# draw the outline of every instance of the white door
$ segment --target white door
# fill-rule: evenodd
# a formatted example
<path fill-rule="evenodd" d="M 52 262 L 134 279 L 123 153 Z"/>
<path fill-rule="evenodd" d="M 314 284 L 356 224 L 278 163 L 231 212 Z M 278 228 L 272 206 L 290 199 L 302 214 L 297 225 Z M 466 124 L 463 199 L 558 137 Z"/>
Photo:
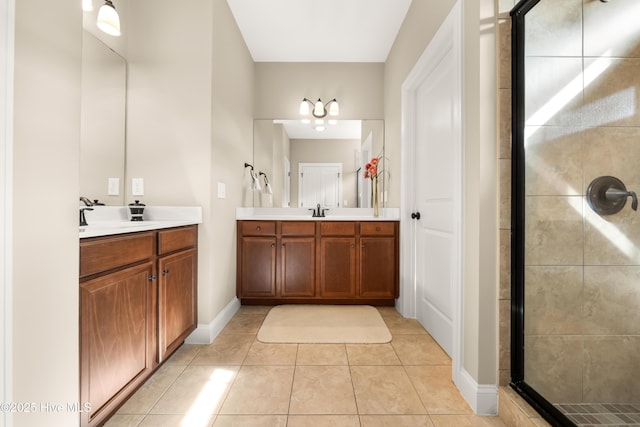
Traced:
<path fill-rule="evenodd" d="M 299 207 L 306 207 L 311 208 L 316 207 L 318 203 L 324 208 L 335 208 L 340 207 L 340 202 L 342 195 L 342 164 L 316 163 L 299 163 L 300 174 L 299 179 Z"/>
<path fill-rule="evenodd" d="M 282 207 L 290 207 L 290 198 L 291 176 L 291 168 L 289 159 L 285 155 L 284 160 L 284 166 L 283 168 L 284 172 L 283 181 L 284 183 L 283 188 Z"/>
<path fill-rule="evenodd" d="M 461 152 L 461 67 L 451 27 L 443 25 L 432 43 L 441 43 L 435 47 L 427 48 L 429 59 L 420 76 L 415 82 L 412 92 L 415 115 L 412 124 L 413 146 L 413 188 L 409 197 L 413 199 L 412 213 L 414 217 L 415 255 L 413 264 L 415 269 L 416 317 L 446 352 L 453 357 L 454 350 L 454 324 L 456 320 L 456 302 L 460 277 L 460 272 L 461 174 L 462 159 Z"/>

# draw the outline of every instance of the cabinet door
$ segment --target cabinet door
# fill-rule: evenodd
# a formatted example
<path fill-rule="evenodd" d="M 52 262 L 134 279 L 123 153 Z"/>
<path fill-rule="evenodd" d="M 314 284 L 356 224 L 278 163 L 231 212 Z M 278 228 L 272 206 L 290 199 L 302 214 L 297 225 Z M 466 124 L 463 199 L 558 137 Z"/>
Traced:
<path fill-rule="evenodd" d="M 356 291 L 356 251 L 355 247 L 356 241 L 355 237 L 323 237 L 321 240 L 321 255 L 320 292 L 322 297 L 342 298 L 355 297 Z"/>
<path fill-rule="evenodd" d="M 150 280 L 154 270 L 152 261 L 85 282 L 80 285 L 81 295 L 80 307 L 81 311 L 80 327 L 81 337 L 81 402 L 91 402 L 92 408 L 88 418 L 98 418 L 116 408 L 110 400 L 119 393 L 125 394 L 133 391 L 150 373 L 155 363 L 155 284 Z M 83 413 L 83 425 L 88 423 L 87 414 Z"/>
<path fill-rule="evenodd" d="M 263 297 L 276 297 L 276 237 L 251 237 L 242 237 L 240 253 L 241 259 L 240 277 L 239 279 L 240 287 L 240 298 Z"/>
<path fill-rule="evenodd" d="M 281 244 L 281 297 L 313 297 L 315 294 L 315 237 L 283 237 Z"/>
<path fill-rule="evenodd" d="M 159 278 L 158 303 L 159 311 L 158 315 L 159 335 L 159 362 L 163 360 L 182 344 L 183 340 L 197 327 L 197 257 L 195 248 L 163 257 L 158 260 Z"/>
<path fill-rule="evenodd" d="M 396 269 L 397 263 L 395 237 L 362 237 L 360 241 L 360 281 L 359 296 L 370 298 L 396 298 Z"/>

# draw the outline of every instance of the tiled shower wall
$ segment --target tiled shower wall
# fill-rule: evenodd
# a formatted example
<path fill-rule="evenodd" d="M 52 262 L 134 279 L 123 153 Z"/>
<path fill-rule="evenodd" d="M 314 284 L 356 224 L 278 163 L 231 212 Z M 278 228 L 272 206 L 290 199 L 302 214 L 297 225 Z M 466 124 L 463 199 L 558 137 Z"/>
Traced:
<path fill-rule="evenodd" d="M 617 0 L 606 3 L 596 0 L 543 0 L 527 15 L 526 193 L 525 302 L 525 380 L 553 403 L 591 402 L 640 403 L 640 280 L 640 213 L 631 210 L 630 202 L 619 214 L 603 217 L 596 214 L 587 205 L 584 195 L 590 182 L 601 174 L 617 176 L 633 191 L 640 192 L 640 28 L 637 24 L 640 2 L 636 0 Z M 500 150 L 502 209 L 501 225 L 500 348 L 500 383 L 508 383 L 509 329 L 509 259 L 510 115 L 510 39 L 510 22 L 505 15 L 501 21 L 501 77 L 500 81 L 501 121 L 501 143 Z"/>

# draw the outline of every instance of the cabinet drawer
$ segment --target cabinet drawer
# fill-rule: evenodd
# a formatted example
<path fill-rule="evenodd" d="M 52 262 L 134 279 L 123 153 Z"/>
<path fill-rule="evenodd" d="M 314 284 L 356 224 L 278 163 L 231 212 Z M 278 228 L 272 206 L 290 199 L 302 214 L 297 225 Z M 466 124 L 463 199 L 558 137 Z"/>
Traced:
<path fill-rule="evenodd" d="M 197 226 L 188 226 L 179 228 L 163 230 L 158 230 L 158 254 L 162 255 L 167 253 L 181 249 L 195 246 L 197 242 Z"/>
<path fill-rule="evenodd" d="M 293 222 L 285 221 L 280 224 L 282 228 L 281 233 L 283 235 L 301 235 L 306 236 L 315 235 L 315 222 L 304 221 L 298 222 Z"/>
<path fill-rule="evenodd" d="M 240 226 L 242 235 L 248 236 L 249 235 L 259 236 L 262 235 L 276 235 L 276 223 L 273 221 L 243 221 Z"/>
<path fill-rule="evenodd" d="M 377 236 L 375 235 L 393 236 L 395 233 L 395 222 L 360 222 L 360 234 L 364 236 Z"/>
<path fill-rule="evenodd" d="M 356 222 L 338 222 L 328 221 L 326 222 L 321 222 L 321 235 L 342 236 L 351 236 L 355 235 L 356 227 Z"/>
<path fill-rule="evenodd" d="M 123 266 L 133 264 L 151 258 L 155 255 L 155 232 L 142 232 L 123 236 L 106 238 L 88 239 L 82 241 L 80 245 L 80 277 L 82 277 L 114 269 Z"/>

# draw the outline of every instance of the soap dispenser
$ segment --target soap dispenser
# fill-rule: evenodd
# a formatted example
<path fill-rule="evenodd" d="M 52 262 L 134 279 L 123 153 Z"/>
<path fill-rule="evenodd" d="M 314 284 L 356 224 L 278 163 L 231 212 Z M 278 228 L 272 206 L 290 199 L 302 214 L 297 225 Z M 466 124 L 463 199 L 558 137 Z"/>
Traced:
<path fill-rule="evenodd" d="M 135 203 L 131 203 L 130 202 L 129 207 L 131 214 L 131 221 L 143 221 L 143 214 L 145 205 L 140 203 L 139 200 L 135 200 Z"/>

